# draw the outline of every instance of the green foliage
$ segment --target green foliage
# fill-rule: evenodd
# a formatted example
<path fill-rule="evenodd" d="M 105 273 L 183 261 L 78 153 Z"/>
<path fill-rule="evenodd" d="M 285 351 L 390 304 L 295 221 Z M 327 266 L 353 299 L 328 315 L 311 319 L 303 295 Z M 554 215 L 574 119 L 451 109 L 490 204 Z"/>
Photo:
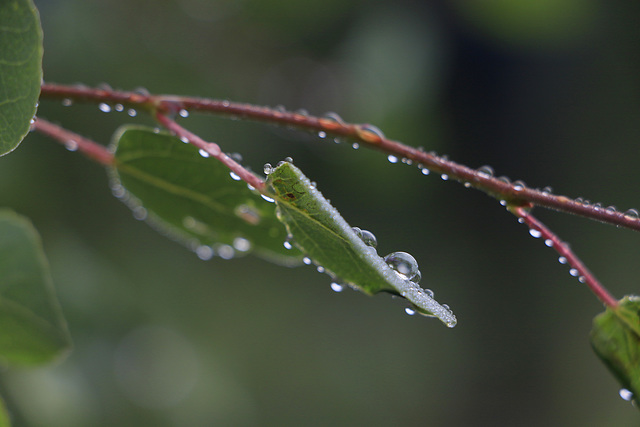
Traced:
<path fill-rule="evenodd" d="M 296 245 L 329 274 L 341 282 L 371 295 L 382 291 L 386 291 L 402 296 L 411 302 L 419 312 L 425 315 L 437 317 L 450 327 L 456 326 L 456 318 L 450 310 L 439 304 L 416 283 L 401 277 L 378 255 L 374 247 L 368 245 L 356 234 L 352 228 L 302 173 L 299 169 L 288 162 L 282 162 L 268 177 L 268 183 L 274 188 L 279 218 L 286 226 Z"/>
<path fill-rule="evenodd" d="M 32 2 L 28 0 L 0 0 L 0 135 L 0 156 L 5 154 L 15 149 L 29 131 L 31 119 L 35 116 L 42 78 L 42 33 L 37 12 Z"/>
<path fill-rule="evenodd" d="M 632 392 L 636 402 L 640 393 L 640 297 L 628 296 L 621 300 L 619 305 L 616 309 L 609 308 L 594 319 L 591 335 L 591 342 L 595 352 L 618 380 L 624 388 Z"/>
<path fill-rule="evenodd" d="M 43 253 L 39 236 L 29 221 L 9 210 L 0 210 L 0 361 L 5 364 L 16 365 L 35 365 L 48 362 L 66 352 L 70 346 L 70 338 L 55 295 L 46 259 Z"/>
<path fill-rule="evenodd" d="M 231 177 L 227 168 L 215 159 L 202 157 L 194 146 L 182 143 L 179 139 L 167 133 L 155 133 L 153 129 L 135 126 L 124 126 L 114 136 L 115 152 L 114 176 L 116 180 L 115 187 L 122 185 L 129 194 L 127 201 L 133 209 L 144 209 L 148 213 L 151 223 L 170 236 L 185 242 L 202 257 L 216 254 L 226 257 L 233 252 L 240 254 L 252 251 L 258 256 L 284 265 L 295 265 L 301 262 L 301 254 L 296 250 L 286 250 L 283 245 L 286 237 L 286 230 L 276 217 L 274 205 L 263 199 L 258 193 L 247 188 L 246 183 L 235 180 Z"/>

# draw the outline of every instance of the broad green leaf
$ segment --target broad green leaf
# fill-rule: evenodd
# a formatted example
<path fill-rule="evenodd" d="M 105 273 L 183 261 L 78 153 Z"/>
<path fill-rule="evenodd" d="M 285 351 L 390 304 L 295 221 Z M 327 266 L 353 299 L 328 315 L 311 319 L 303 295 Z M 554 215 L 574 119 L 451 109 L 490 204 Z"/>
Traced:
<path fill-rule="evenodd" d="M 605 312 L 595 317 L 591 334 L 591 343 L 595 352 L 618 380 L 623 387 L 633 393 L 633 399 L 640 404 L 640 387 L 640 297 L 634 296 L 627 296 L 621 300 L 619 306 L 615 309 L 607 308 Z"/>
<path fill-rule="evenodd" d="M 166 133 L 155 133 L 153 129 L 137 126 L 124 126 L 115 135 L 114 192 L 123 195 L 137 217 L 147 213 L 150 223 L 169 236 L 185 243 L 203 259 L 218 255 L 224 258 L 253 251 L 256 255 L 271 261 L 287 265 L 301 264 L 301 254 L 297 249 L 287 250 L 283 245 L 287 234 L 285 228 L 276 217 L 274 204 L 267 201 L 241 181 L 234 180 L 226 167 L 215 159 L 202 157 L 194 146 L 182 143 L 178 138 Z"/>
<path fill-rule="evenodd" d="M 0 156 L 8 153 L 16 148 L 29 131 L 31 119 L 35 116 L 42 78 L 42 33 L 37 10 L 30 0 L 0 0 Z"/>
<path fill-rule="evenodd" d="M 295 243 L 316 264 L 323 267 L 326 272 L 341 282 L 370 295 L 385 291 L 399 295 L 409 300 L 420 314 L 437 317 L 449 327 L 455 326 L 456 319 L 451 310 L 435 301 L 429 293 L 391 268 L 383 258 L 378 255 L 374 247 L 368 246 L 302 173 L 298 168 L 287 162 L 282 162 L 268 176 L 267 181 L 274 189 L 279 218 L 285 224 Z"/>
<path fill-rule="evenodd" d="M 55 294 L 46 259 L 43 252 L 39 236 L 28 220 L 9 210 L 0 210 L 0 363 L 15 365 L 34 365 L 48 362 L 66 352 L 70 346 L 70 337 Z"/>

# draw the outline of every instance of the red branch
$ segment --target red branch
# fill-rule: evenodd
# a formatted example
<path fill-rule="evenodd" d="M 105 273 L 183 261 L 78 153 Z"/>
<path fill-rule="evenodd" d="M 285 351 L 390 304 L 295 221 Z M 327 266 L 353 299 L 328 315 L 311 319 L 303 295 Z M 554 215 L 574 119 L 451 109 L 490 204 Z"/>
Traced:
<path fill-rule="evenodd" d="M 246 169 L 222 151 L 218 145 L 214 143 L 205 141 L 197 135 L 187 130 L 168 117 L 159 109 L 155 114 L 156 119 L 166 128 L 180 138 L 183 142 L 187 142 L 195 146 L 201 150 L 201 154 L 205 153 L 215 158 L 225 165 L 234 173 L 244 181 L 262 193 L 266 193 L 266 184 L 261 178 Z"/>
<path fill-rule="evenodd" d="M 555 234 L 541 222 L 529 213 L 526 207 L 510 207 L 510 211 L 520 218 L 525 224 L 529 226 L 532 236 L 544 239 L 545 243 L 556 251 L 562 258 L 564 263 L 567 263 L 571 267 L 570 274 L 578 278 L 581 283 L 585 283 L 590 289 L 607 307 L 616 308 L 619 303 L 604 287 L 588 269 L 572 250 Z"/>
<path fill-rule="evenodd" d="M 39 118 L 31 125 L 33 129 L 54 139 L 62 144 L 71 151 L 78 151 L 82 153 L 87 157 L 103 165 L 107 166 L 113 164 L 113 154 L 105 147 L 93 141 L 73 132 L 40 118 Z"/>
<path fill-rule="evenodd" d="M 343 122 L 338 116 L 316 117 L 299 113 L 227 101 L 165 95 L 150 95 L 146 93 L 118 91 L 107 88 L 91 88 L 84 86 L 74 86 L 51 84 L 43 84 L 41 91 L 42 97 L 101 103 L 120 104 L 127 107 L 145 109 L 151 112 L 171 106 L 171 110 L 201 111 L 304 129 L 310 131 L 351 139 L 402 159 L 407 163 L 411 163 L 469 185 L 511 205 L 520 205 L 529 204 L 578 215 L 605 223 L 640 231 L 640 219 L 635 211 L 630 211 L 626 213 L 580 202 L 566 197 L 504 181 L 491 175 L 448 160 L 433 153 L 428 153 L 387 138 L 373 126 L 365 124 L 350 124 Z"/>

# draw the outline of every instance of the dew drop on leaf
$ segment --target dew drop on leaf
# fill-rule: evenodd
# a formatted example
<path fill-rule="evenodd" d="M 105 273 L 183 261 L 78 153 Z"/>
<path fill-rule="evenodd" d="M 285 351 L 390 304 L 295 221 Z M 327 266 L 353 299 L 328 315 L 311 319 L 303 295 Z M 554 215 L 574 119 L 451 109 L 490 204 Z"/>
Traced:
<path fill-rule="evenodd" d="M 209 260 L 213 257 L 214 253 L 213 249 L 211 247 L 204 245 L 197 247 L 195 252 L 199 259 L 204 260 L 204 261 Z"/>
<path fill-rule="evenodd" d="M 310 258 L 308 257 L 304 257 L 303 259 L 303 263 L 306 265 L 310 265 L 312 262 Z"/>
<path fill-rule="evenodd" d="M 269 163 L 265 163 L 263 167 L 264 174 L 267 175 L 271 174 L 272 173 L 274 169 L 272 165 Z"/>
<path fill-rule="evenodd" d="M 283 244 L 283 245 L 287 250 L 291 250 L 293 248 L 292 244 L 288 241 L 285 241 Z"/>
<path fill-rule="evenodd" d="M 384 260 L 390 268 L 394 270 L 399 277 L 417 283 L 420 281 L 421 277 L 417 262 L 413 256 L 405 252 L 394 252 L 384 257 Z"/>
<path fill-rule="evenodd" d="M 336 282 L 332 282 L 330 285 L 331 289 L 335 292 L 342 292 L 344 289 L 344 287 L 340 284 Z"/>
<path fill-rule="evenodd" d="M 276 202 L 275 201 L 274 199 L 263 194 L 261 194 L 261 197 L 266 201 L 272 203 Z"/>
<path fill-rule="evenodd" d="M 199 152 L 200 156 L 205 157 L 203 158 L 208 158 L 210 156 L 208 152 L 206 150 L 202 149 L 200 149 Z"/>
<path fill-rule="evenodd" d="M 102 112 L 107 113 L 111 112 L 111 108 L 108 104 L 104 103 L 100 103 L 98 107 Z"/>
<path fill-rule="evenodd" d="M 398 162 L 398 158 L 396 156 L 392 155 L 388 155 L 388 161 L 391 163 L 396 163 Z"/>
<path fill-rule="evenodd" d="M 127 110 L 127 114 L 131 117 L 133 117 L 137 116 L 137 111 L 135 109 L 131 108 Z"/>
<path fill-rule="evenodd" d="M 416 312 L 413 308 L 409 307 L 406 307 L 405 309 L 405 313 L 408 315 L 412 316 L 416 314 Z"/>
<path fill-rule="evenodd" d="M 241 180 L 240 176 L 239 176 L 234 172 L 230 172 L 229 174 L 232 179 L 236 181 L 240 181 Z"/>
<path fill-rule="evenodd" d="M 223 244 L 216 247 L 216 250 L 219 256 L 223 259 L 227 260 L 231 259 L 235 256 L 235 252 L 234 248 L 228 245 Z"/>
<path fill-rule="evenodd" d="M 236 237 L 233 241 L 233 248 L 238 251 L 242 252 L 246 252 L 250 250 L 252 245 L 251 246 L 251 242 L 247 239 L 242 237 Z"/>
<path fill-rule="evenodd" d="M 619 391 L 619 394 L 622 399 L 626 401 L 631 401 L 633 398 L 633 394 L 630 390 L 623 388 L 622 387 Z"/>

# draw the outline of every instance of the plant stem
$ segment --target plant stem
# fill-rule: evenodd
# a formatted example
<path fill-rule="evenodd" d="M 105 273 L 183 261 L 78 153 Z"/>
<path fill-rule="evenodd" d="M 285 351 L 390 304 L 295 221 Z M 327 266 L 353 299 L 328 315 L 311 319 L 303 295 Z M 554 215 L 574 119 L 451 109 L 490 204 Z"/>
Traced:
<path fill-rule="evenodd" d="M 428 153 L 386 138 L 372 126 L 365 124 L 349 124 L 336 117 L 316 117 L 304 114 L 263 107 L 220 100 L 164 95 L 150 95 L 145 93 L 118 91 L 107 88 L 94 88 L 53 84 L 43 84 L 40 96 L 48 98 L 67 99 L 84 102 L 120 104 L 133 108 L 144 109 L 152 113 L 158 109 L 169 110 L 201 111 L 303 129 L 308 131 L 350 139 L 403 159 L 405 163 L 416 164 L 431 171 L 448 177 L 480 190 L 497 199 L 513 205 L 529 204 L 578 215 L 595 220 L 634 230 L 640 231 L 640 219 L 635 211 L 630 210 L 626 213 L 603 208 L 598 205 L 589 205 L 566 197 L 504 181 L 491 175 L 448 160 L 433 153 Z"/>
<path fill-rule="evenodd" d="M 266 194 L 266 184 L 262 179 L 242 166 L 221 150 L 217 144 L 205 141 L 197 135 L 187 130 L 168 117 L 160 110 L 156 110 L 155 117 L 158 122 L 185 142 L 192 144 L 207 154 L 217 159 L 244 181 L 261 193 Z"/>
<path fill-rule="evenodd" d="M 32 129 L 48 136 L 63 144 L 69 151 L 78 151 L 82 153 L 87 157 L 103 165 L 108 166 L 113 164 L 113 154 L 105 147 L 87 138 L 49 122 L 41 118 L 37 118 L 32 125 Z"/>
<path fill-rule="evenodd" d="M 586 284 L 589 288 L 607 307 L 616 308 L 619 303 L 607 290 L 588 269 L 572 250 L 560 238 L 541 222 L 529 213 L 526 207 L 520 206 L 510 206 L 509 209 L 512 213 L 520 218 L 521 222 L 525 223 L 529 228 L 532 236 L 542 238 L 548 246 L 552 247 L 566 262 L 571 268 L 571 275 L 577 277 L 580 282 Z"/>

